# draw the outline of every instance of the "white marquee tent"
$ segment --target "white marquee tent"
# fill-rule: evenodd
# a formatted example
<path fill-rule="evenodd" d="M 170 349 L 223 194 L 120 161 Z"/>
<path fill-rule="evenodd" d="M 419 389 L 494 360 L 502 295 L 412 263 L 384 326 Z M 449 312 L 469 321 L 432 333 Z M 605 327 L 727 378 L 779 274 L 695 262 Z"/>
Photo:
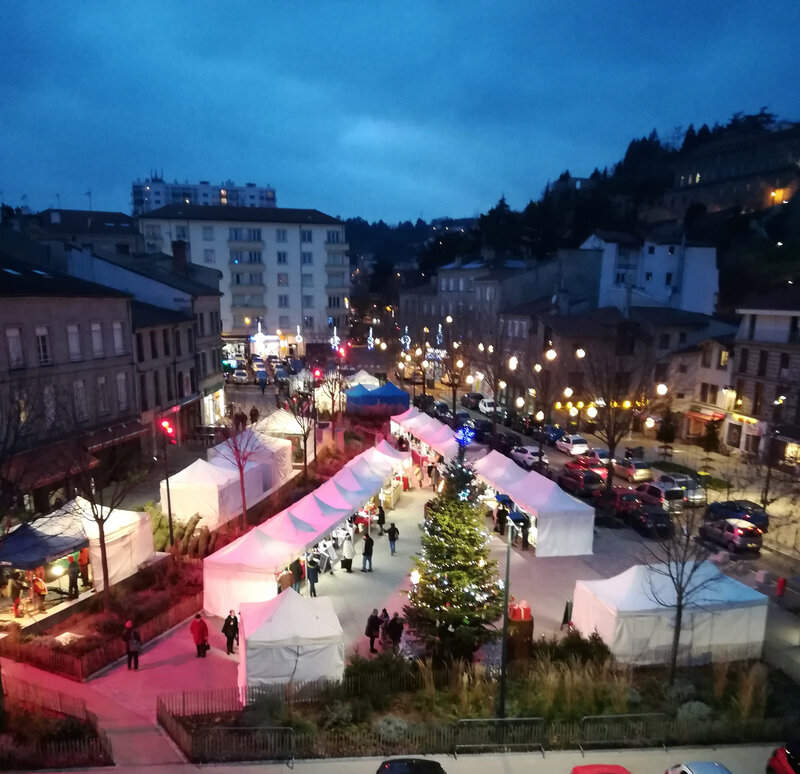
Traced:
<path fill-rule="evenodd" d="M 229 442 L 220 443 L 208 450 L 207 455 L 208 461 L 214 463 L 218 457 L 235 464 L 237 450 L 251 462 L 261 463 L 262 491 L 266 492 L 288 480 L 292 474 L 292 443 L 286 439 L 260 434 L 248 427 L 236 436 L 235 447 Z"/>
<path fill-rule="evenodd" d="M 109 573 L 109 582 L 112 586 L 133 574 L 154 557 L 153 533 L 148 513 L 115 509 L 109 514 L 109 508 L 98 506 L 104 522 L 104 531 Z M 93 584 L 96 591 L 101 591 L 104 587 L 98 524 L 93 517 L 90 503 L 81 497 L 77 497 L 36 525 L 38 529 L 48 534 L 83 534 L 88 540 Z"/>
<path fill-rule="evenodd" d="M 246 503 L 248 507 L 259 501 L 264 494 L 263 481 L 264 476 L 263 471 L 264 465 L 259 461 L 249 460 L 244 463 L 243 475 Z M 212 465 L 235 474 L 239 499 L 237 507 L 237 513 L 241 513 L 241 483 L 239 470 L 235 462 L 221 456 L 217 456 L 210 460 Z"/>
<path fill-rule="evenodd" d="M 380 380 L 362 369 L 353 375 L 347 378 L 348 386 L 352 387 L 360 384 L 361 385 L 369 389 L 373 389 L 380 386 Z"/>
<path fill-rule="evenodd" d="M 267 602 L 241 604 L 240 633 L 242 641 L 238 674 L 238 684 L 241 689 L 254 685 L 309 681 L 322 679 L 341 680 L 344 673 L 344 639 L 343 630 L 329 598 L 304 598 L 290 588 Z"/>
<path fill-rule="evenodd" d="M 185 522 L 197 513 L 201 516 L 201 524 L 213 530 L 238 515 L 241 510 L 241 500 L 238 472 L 199 459 L 169 478 L 171 511 L 174 517 Z M 162 510 L 166 511 L 167 501 L 165 481 L 162 479 L 160 487 Z"/>
<path fill-rule="evenodd" d="M 671 581 L 663 572 L 667 566 L 652 568 L 645 565 L 636 565 L 609 579 L 576 582 L 573 603 L 573 624 L 586 637 L 596 630 L 618 660 L 633 663 L 663 663 L 668 660 L 672 644 L 676 591 Z M 705 561 L 697 568 L 688 586 L 690 603 L 684 609 L 680 645 L 681 659 L 690 659 L 693 663 L 716 660 L 734 660 L 760 657 L 765 635 L 768 599 L 764 595 L 725 575 L 711 562 Z"/>

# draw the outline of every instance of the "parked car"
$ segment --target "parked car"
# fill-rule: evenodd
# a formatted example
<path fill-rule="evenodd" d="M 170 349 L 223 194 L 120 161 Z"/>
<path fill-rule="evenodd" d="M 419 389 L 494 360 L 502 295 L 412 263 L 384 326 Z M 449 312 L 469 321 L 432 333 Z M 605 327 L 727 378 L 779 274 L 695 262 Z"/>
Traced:
<path fill-rule="evenodd" d="M 521 443 L 521 438 L 515 434 L 502 431 L 498 431 L 495 436 L 493 448 L 502 454 L 508 455 L 512 449 L 520 445 Z"/>
<path fill-rule="evenodd" d="M 283 366 L 276 366 L 274 370 L 274 376 L 276 384 L 288 384 L 289 378 L 289 374 Z"/>
<path fill-rule="evenodd" d="M 607 449 L 590 449 L 581 456 L 599 463 L 605 466 L 607 466 L 610 460 L 610 455 Z"/>
<path fill-rule="evenodd" d="M 670 513 L 659 506 L 641 502 L 638 507 L 627 517 L 631 526 L 642 534 L 654 537 L 668 537 L 672 532 L 672 518 Z"/>
<path fill-rule="evenodd" d="M 539 456 L 539 446 L 517 446 L 510 451 L 510 457 L 522 467 L 529 470 L 537 466 L 538 470 Z M 543 451 L 541 460 L 543 467 L 547 467 L 549 463 L 547 456 Z"/>
<path fill-rule="evenodd" d="M 490 421 L 483 419 L 470 419 L 464 424 L 473 428 L 475 435 L 475 442 L 480 443 L 485 443 L 491 438 L 492 428 L 492 424 Z"/>
<path fill-rule="evenodd" d="M 444 422 L 448 422 L 452 417 L 452 410 L 450 405 L 447 401 L 439 400 L 432 405 L 432 415 L 436 418 Z"/>
<path fill-rule="evenodd" d="M 609 490 L 605 487 L 601 490 L 597 490 L 594 494 L 594 501 L 595 507 L 605 511 L 610 511 L 616 516 L 627 522 L 633 512 L 637 510 L 641 502 L 638 497 L 637 493 L 632 489 L 628 487 L 618 487 L 616 486 Z"/>
<path fill-rule="evenodd" d="M 415 395 L 412 402 L 414 406 L 418 408 L 422 412 L 428 412 L 428 409 L 436 400 L 435 396 L 425 393 L 426 394 L 420 393 Z"/>
<path fill-rule="evenodd" d="M 571 774 L 630 774 L 630 771 L 622 766 L 611 764 L 590 764 L 572 767 Z"/>
<path fill-rule="evenodd" d="M 759 554 L 762 543 L 762 533 L 760 529 L 751 523 L 742 519 L 731 518 L 733 519 L 719 519 L 706 522 L 699 528 L 699 534 L 701 538 L 725 547 L 729 552 L 734 553 L 741 551 L 753 551 Z"/>
<path fill-rule="evenodd" d="M 508 426 L 508 422 L 510 415 L 514 413 L 512 410 L 508 409 L 508 407 L 502 404 L 496 403 L 494 412 L 496 415 L 498 423 L 502 423 L 503 425 Z"/>
<path fill-rule="evenodd" d="M 460 404 L 464 407 L 468 409 L 474 410 L 478 409 L 480 401 L 484 399 L 484 395 L 479 392 L 470 392 L 461 396 L 460 400 Z"/>
<path fill-rule="evenodd" d="M 419 758 L 396 758 L 383 761 L 377 770 L 377 774 L 447 774 L 442 766 L 437 762 L 429 759 Z"/>
<path fill-rule="evenodd" d="M 557 482 L 562 489 L 578 496 L 592 496 L 594 492 L 602 488 L 604 484 L 601 478 L 594 472 L 587 470 L 573 470 L 565 468 L 557 478 Z"/>
<path fill-rule="evenodd" d="M 461 410 L 456 410 L 455 414 L 450 418 L 450 423 L 453 428 L 456 429 L 467 423 L 471 419 L 470 415 L 467 411 Z"/>
<path fill-rule="evenodd" d="M 769 529 L 769 516 L 761 506 L 751 501 L 743 500 L 735 500 L 731 501 L 724 501 L 710 504 L 707 509 L 703 521 L 710 521 L 720 519 L 738 518 L 747 521 L 760 528 L 765 534 Z"/>
<path fill-rule="evenodd" d="M 685 505 L 685 496 L 684 492 L 680 487 L 660 482 L 654 482 L 639 485 L 635 490 L 642 504 L 654 505 L 668 512 L 683 512 Z"/>
<path fill-rule="evenodd" d="M 541 435 L 544 441 L 544 442 L 551 446 L 555 446 L 556 442 L 567 433 L 564 430 L 554 425 L 545 425 L 543 428 L 534 430 L 533 436 L 537 441 Z"/>
<path fill-rule="evenodd" d="M 706 505 L 707 499 L 705 491 L 690 475 L 675 473 L 664 474 L 659 477 L 659 481 L 665 483 L 681 487 L 684 491 L 686 498 L 686 504 L 691 507 L 696 507 Z"/>
<path fill-rule="evenodd" d="M 587 457 L 583 456 L 578 456 L 566 462 L 564 467 L 579 470 L 591 470 L 600 476 L 606 482 L 608 475 L 608 469 L 603 465 L 594 461 Z"/>
<path fill-rule="evenodd" d="M 800 774 L 800 740 L 793 740 L 783 747 L 774 749 L 768 762 L 766 770 L 766 774 Z"/>
<path fill-rule="evenodd" d="M 576 435 L 566 435 L 566 434 L 556 440 L 555 445 L 558 450 L 564 453 L 572 456 L 581 455 L 590 449 L 588 444 L 582 436 Z"/>
<path fill-rule="evenodd" d="M 497 406 L 496 402 L 491 398 L 483 398 L 478 405 L 478 411 L 485 415 L 490 415 L 496 412 Z"/>
<path fill-rule="evenodd" d="M 270 379 L 268 374 L 266 370 L 262 368 L 254 371 L 254 383 L 262 382 L 266 384 L 270 384 Z"/>
<path fill-rule="evenodd" d="M 232 381 L 236 384 L 246 384 L 251 381 L 247 371 L 241 367 L 241 369 L 237 368 L 234 372 L 232 377 Z"/>
<path fill-rule="evenodd" d="M 678 764 L 666 770 L 665 774 L 732 774 L 729 769 L 720 763 L 714 762 L 701 761 L 699 762 L 691 762 L 682 764 Z"/>
<path fill-rule="evenodd" d="M 635 460 L 631 459 L 617 460 L 615 459 L 613 464 L 614 474 L 625 479 L 631 483 L 637 481 L 648 481 L 652 480 L 653 476 L 650 464 L 642 460 Z"/>
<path fill-rule="evenodd" d="M 539 424 L 536 421 L 533 414 L 520 414 L 514 411 L 510 411 L 503 422 L 514 431 L 528 436 L 532 435 Z"/>

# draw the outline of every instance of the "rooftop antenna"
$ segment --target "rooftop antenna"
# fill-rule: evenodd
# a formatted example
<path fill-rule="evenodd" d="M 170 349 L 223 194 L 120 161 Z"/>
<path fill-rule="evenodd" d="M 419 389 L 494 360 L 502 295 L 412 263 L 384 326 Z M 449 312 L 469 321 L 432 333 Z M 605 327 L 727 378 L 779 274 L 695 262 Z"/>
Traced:
<path fill-rule="evenodd" d="M 87 190 L 83 195 L 88 197 L 89 206 L 89 210 L 91 213 L 92 209 L 92 194 L 91 190 Z"/>
<path fill-rule="evenodd" d="M 60 209 L 61 209 L 61 205 L 60 194 L 58 193 L 56 193 L 54 194 L 57 202 L 57 208 Z"/>

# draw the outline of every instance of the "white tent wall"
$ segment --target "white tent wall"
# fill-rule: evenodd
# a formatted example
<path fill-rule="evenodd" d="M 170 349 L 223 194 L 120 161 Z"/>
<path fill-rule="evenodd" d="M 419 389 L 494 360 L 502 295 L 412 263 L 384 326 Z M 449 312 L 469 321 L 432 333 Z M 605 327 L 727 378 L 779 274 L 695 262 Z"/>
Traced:
<path fill-rule="evenodd" d="M 170 477 L 170 500 L 173 517 L 181 521 L 187 521 L 197 514 L 201 516 L 201 525 L 213 530 L 237 514 L 241 507 L 241 498 L 238 492 L 238 473 L 226 470 L 202 460 L 197 460 L 188 467 Z M 165 483 L 162 479 L 160 486 L 162 511 L 166 511 L 167 501 Z"/>
<path fill-rule="evenodd" d="M 380 386 L 380 380 L 362 369 L 347 379 L 348 388 L 359 384 L 369 389 L 373 389 Z"/>
<path fill-rule="evenodd" d="M 260 501 L 264 493 L 263 484 L 263 473 L 264 463 L 257 461 L 247 461 L 244 467 L 243 473 L 246 503 L 248 507 Z M 235 509 L 229 518 L 238 515 L 242 512 L 240 473 L 236 464 L 218 456 L 211 461 L 212 465 L 234 473 L 236 477 L 236 490 L 238 495 Z"/>
<path fill-rule="evenodd" d="M 104 534 L 109 573 L 109 584 L 112 586 L 135 573 L 141 565 L 149 561 L 154 555 L 153 535 L 150 519 L 146 512 L 118 511 L 112 513 L 105 525 Z M 101 552 L 98 525 L 92 520 L 84 519 L 84 528 L 89 540 L 89 552 L 93 575 L 93 584 L 96 591 L 102 591 L 104 587 Z"/>
<path fill-rule="evenodd" d="M 266 492 L 288 480 L 292 473 L 291 442 L 285 439 L 261 435 L 248 428 L 239 435 L 243 439 L 238 442 L 247 457 L 248 461 L 262 464 L 262 491 Z M 207 451 L 207 460 L 213 464 L 215 459 L 221 458 L 235 465 L 235 451 L 226 441 L 211 448 Z"/>

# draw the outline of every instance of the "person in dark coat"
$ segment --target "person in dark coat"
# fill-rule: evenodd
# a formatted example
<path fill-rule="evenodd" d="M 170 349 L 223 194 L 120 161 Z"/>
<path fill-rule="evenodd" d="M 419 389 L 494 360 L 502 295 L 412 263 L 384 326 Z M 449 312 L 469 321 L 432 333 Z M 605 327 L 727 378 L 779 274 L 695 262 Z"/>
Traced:
<path fill-rule="evenodd" d="M 306 578 L 309 583 L 309 590 L 310 597 L 316 597 L 316 585 L 319 579 L 319 572 L 317 560 L 316 558 L 312 556 L 307 565 L 306 570 Z"/>
<path fill-rule="evenodd" d="M 370 653 L 377 653 L 378 651 L 374 648 L 375 640 L 380 636 L 381 622 L 377 609 L 373 609 L 372 614 L 369 616 L 365 630 L 365 636 L 369 637 L 370 645 Z"/>
<path fill-rule="evenodd" d="M 390 550 L 391 555 L 395 555 L 396 546 L 396 542 L 399 536 L 399 531 L 394 522 L 392 522 L 389 528 L 386 533 L 387 534 Z"/>
<path fill-rule="evenodd" d="M 372 558 L 374 543 L 374 541 L 368 533 L 364 537 L 364 541 L 362 565 L 362 572 L 372 572 Z M 367 565 L 369 565 L 369 569 L 367 569 Z"/>
<path fill-rule="evenodd" d="M 258 409 L 253 405 L 250 410 L 249 415 L 251 425 L 256 424 L 259 418 L 259 413 Z"/>
<path fill-rule="evenodd" d="M 293 578 L 292 586 L 296 592 L 300 593 L 300 589 L 303 576 L 301 563 L 299 557 L 289 564 L 289 570 L 291 571 Z"/>
<path fill-rule="evenodd" d="M 404 627 L 404 621 L 399 616 L 398 612 L 394 612 L 393 616 L 386 625 L 386 630 L 394 648 L 398 648 L 400 644 Z"/>
<path fill-rule="evenodd" d="M 208 627 L 199 612 L 195 617 L 190 625 L 190 630 L 193 641 L 196 647 L 196 656 L 205 658 L 208 648 Z"/>
<path fill-rule="evenodd" d="M 504 536 L 506 528 L 508 513 L 505 507 L 499 507 L 497 515 L 497 526 L 498 532 L 500 536 Z"/>
<path fill-rule="evenodd" d="M 379 527 L 379 535 L 384 535 L 385 513 L 383 505 L 379 503 L 377 513 L 377 523 Z"/>
<path fill-rule="evenodd" d="M 224 622 L 221 630 L 226 638 L 226 653 L 230 655 L 234 654 L 233 644 L 235 640 L 238 646 L 239 638 L 239 626 L 235 611 L 230 609 L 229 613 Z"/>
<path fill-rule="evenodd" d="M 11 576 L 9 583 L 9 594 L 13 603 L 13 610 L 15 618 L 21 618 L 23 616 L 20 610 L 21 598 L 22 591 L 27 585 L 23 582 L 19 572 L 15 571 Z"/>
<path fill-rule="evenodd" d="M 522 550 L 528 550 L 529 546 L 529 533 L 531 525 L 530 517 L 526 514 L 524 514 L 521 524 L 522 546 Z"/>
<path fill-rule="evenodd" d="M 127 669 L 131 671 L 132 665 L 134 670 L 138 670 L 139 660 L 139 655 L 142 646 L 141 637 L 138 631 L 133 625 L 132 621 L 128 620 L 125 625 L 125 629 L 123 633 L 123 638 L 126 647 L 127 663 Z"/>
<path fill-rule="evenodd" d="M 80 570 L 78 565 L 75 561 L 74 556 L 69 556 L 68 561 L 68 569 L 67 573 L 68 577 L 68 599 L 77 599 L 79 595 L 78 582 L 80 575 Z"/>

